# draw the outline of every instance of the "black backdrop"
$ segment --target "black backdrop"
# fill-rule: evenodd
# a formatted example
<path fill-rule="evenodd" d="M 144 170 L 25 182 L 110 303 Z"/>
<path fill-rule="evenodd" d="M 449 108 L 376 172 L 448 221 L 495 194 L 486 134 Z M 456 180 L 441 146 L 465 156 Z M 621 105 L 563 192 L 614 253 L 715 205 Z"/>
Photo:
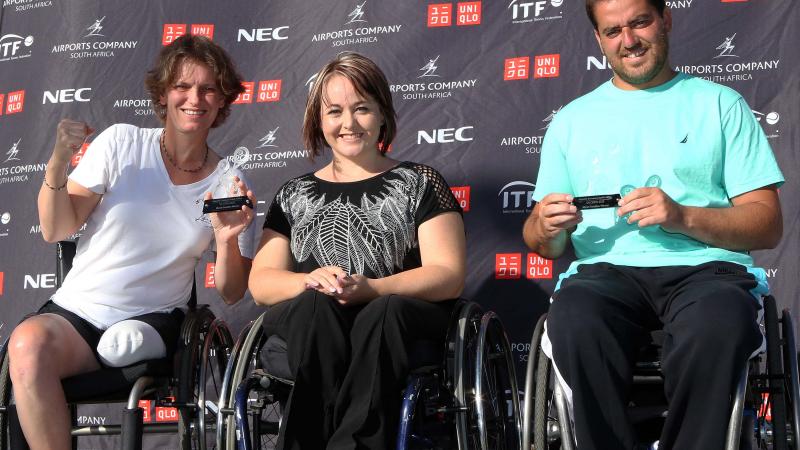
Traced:
<path fill-rule="evenodd" d="M 4 0 L 0 21 L 0 342 L 21 317 L 43 303 L 53 293 L 55 250 L 40 238 L 35 200 L 54 140 L 54 128 L 61 117 L 81 118 L 99 130 L 117 122 L 159 127 L 143 88 L 143 77 L 161 46 L 184 32 L 208 35 L 230 52 L 250 86 L 226 124 L 211 133 L 210 144 L 221 154 L 230 154 L 238 146 L 246 146 L 256 158 L 245 168 L 259 201 L 258 227 L 277 187 L 286 179 L 313 169 L 299 138 L 302 113 L 311 78 L 321 65 L 342 50 L 357 50 L 374 59 L 387 72 L 399 115 L 399 133 L 391 151 L 393 158 L 423 162 L 442 171 L 464 206 L 469 248 L 469 271 L 465 295 L 496 311 L 504 321 L 522 372 L 530 333 L 536 317 L 545 309 L 557 275 L 568 266 L 569 258 L 550 262 L 528 252 L 519 232 L 531 205 L 541 141 L 550 119 L 563 105 L 608 79 L 611 74 L 593 38 L 581 0 L 521 0 L 444 2 L 367 0 L 241 1 Z M 671 65 L 678 69 L 733 87 L 744 95 L 769 138 L 788 181 L 780 191 L 785 221 L 784 240 L 776 250 L 755 253 L 756 262 L 767 270 L 773 290 L 782 305 L 798 313 L 798 165 L 800 102 L 800 7 L 792 0 L 669 0 L 674 19 Z M 227 320 L 235 332 L 260 312 L 249 297 L 233 307 L 223 307 L 212 288 L 214 266 L 207 260 L 198 266 L 202 300 Z M 105 421 L 106 409 L 89 409 L 81 414 L 84 424 Z M 631 118 L 658 127 L 659 115 Z M 165 445 L 159 440 L 146 441 L 154 448 Z"/>

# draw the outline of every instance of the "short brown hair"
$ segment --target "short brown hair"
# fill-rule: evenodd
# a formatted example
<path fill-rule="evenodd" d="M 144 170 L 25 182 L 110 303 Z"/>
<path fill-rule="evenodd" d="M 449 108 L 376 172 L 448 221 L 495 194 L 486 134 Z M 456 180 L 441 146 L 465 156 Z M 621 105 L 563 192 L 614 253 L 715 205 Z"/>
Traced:
<path fill-rule="evenodd" d="M 304 145 L 311 153 L 311 158 L 320 155 L 324 147 L 328 146 L 322 131 L 321 122 L 321 111 L 325 85 L 332 76 L 339 75 L 349 80 L 358 94 L 363 97 L 373 99 L 378 105 L 384 119 L 384 123 L 381 127 L 378 139 L 378 149 L 382 155 L 386 153 L 396 134 L 396 115 L 387 79 L 379 67 L 370 59 L 360 54 L 353 52 L 343 52 L 324 66 L 316 75 L 314 83 L 310 90 L 305 110 L 302 131 Z"/>
<path fill-rule="evenodd" d="M 594 15 L 594 6 L 601 1 L 608 1 L 606 0 L 586 0 L 586 11 L 589 18 L 595 30 L 597 30 L 598 25 L 596 19 Z M 663 13 L 666 7 L 665 0 L 648 0 L 651 6 L 655 7 L 658 11 L 659 15 L 663 17 Z"/>
<path fill-rule="evenodd" d="M 184 61 L 192 61 L 206 65 L 215 75 L 217 87 L 225 99 L 224 104 L 211 127 L 216 127 L 223 123 L 230 112 L 230 105 L 243 90 L 242 83 L 242 78 L 238 73 L 229 55 L 218 45 L 206 37 L 187 34 L 176 38 L 172 43 L 161 50 L 153 68 L 148 71 L 145 80 L 145 86 L 151 98 L 152 108 L 162 122 L 166 121 L 166 109 L 159 101 L 163 97 L 179 75 L 178 71 Z"/>

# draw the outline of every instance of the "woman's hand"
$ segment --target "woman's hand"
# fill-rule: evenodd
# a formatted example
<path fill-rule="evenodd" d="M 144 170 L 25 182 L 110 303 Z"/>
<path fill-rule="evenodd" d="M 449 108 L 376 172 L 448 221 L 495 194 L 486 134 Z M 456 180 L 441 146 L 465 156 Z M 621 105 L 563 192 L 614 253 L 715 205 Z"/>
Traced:
<path fill-rule="evenodd" d="M 342 293 L 344 287 L 343 280 L 349 275 L 342 269 L 335 266 L 325 266 L 316 269 L 304 277 L 305 285 L 307 289 L 312 289 L 329 296 L 335 296 Z"/>
<path fill-rule="evenodd" d="M 57 134 L 53 152 L 53 156 L 60 162 L 66 162 L 70 160 L 75 153 L 79 152 L 87 137 L 94 133 L 94 129 L 84 122 L 67 119 L 62 119 L 57 126 Z"/>
<path fill-rule="evenodd" d="M 366 303 L 380 296 L 372 285 L 373 280 L 361 274 L 355 274 L 346 276 L 340 280 L 343 286 L 340 292 L 333 295 L 341 304 L 346 305 L 354 305 Z"/>
<path fill-rule="evenodd" d="M 254 217 L 254 210 L 244 204 L 240 210 L 234 211 L 229 211 L 209 214 L 213 229 L 215 234 L 215 238 L 218 243 L 226 243 L 233 239 L 237 239 L 239 234 L 249 226 Z M 234 180 L 241 192 L 245 192 L 252 203 L 250 204 L 256 205 L 256 199 L 252 191 L 248 190 L 244 182 L 234 176 Z M 205 194 L 205 200 L 213 199 L 211 192 Z"/>

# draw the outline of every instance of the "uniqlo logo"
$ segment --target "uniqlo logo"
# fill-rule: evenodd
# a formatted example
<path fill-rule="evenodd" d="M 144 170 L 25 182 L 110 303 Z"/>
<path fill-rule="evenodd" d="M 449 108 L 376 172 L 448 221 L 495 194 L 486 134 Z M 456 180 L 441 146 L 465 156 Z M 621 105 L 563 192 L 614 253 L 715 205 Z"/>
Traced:
<path fill-rule="evenodd" d="M 549 55 L 541 55 L 535 56 L 534 67 L 534 78 L 559 77 L 560 58 L 560 54 L 551 54 Z"/>
<path fill-rule="evenodd" d="M 4 109 L 3 107 L 4 103 L 5 96 L 4 94 L 0 94 L 0 115 L 3 115 Z"/>
<path fill-rule="evenodd" d="M 2 296 L 4 291 L 4 272 L 0 272 L 0 296 Z"/>
<path fill-rule="evenodd" d="M 473 1 L 471 2 L 460 2 L 457 6 L 457 26 L 478 25 L 481 23 L 481 1 Z"/>
<path fill-rule="evenodd" d="M 138 407 L 143 410 L 143 423 L 150 423 L 152 420 L 151 410 L 152 400 L 139 400 Z"/>
<path fill-rule="evenodd" d="M 24 103 L 25 93 L 24 89 L 19 91 L 11 92 L 7 94 L 5 110 L 5 114 L 13 114 L 22 112 L 24 109 Z"/>
<path fill-rule="evenodd" d="M 233 104 L 237 104 L 252 103 L 253 101 L 253 95 L 255 84 L 254 82 L 242 82 L 242 86 L 245 90 L 239 94 Z"/>
<path fill-rule="evenodd" d="M 501 254 L 496 254 L 495 267 L 495 279 L 520 279 L 522 274 L 521 265 L 521 260 L 522 256 L 521 253 L 505 253 Z"/>
<path fill-rule="evenodd" d="M 167 407 L 155 406 L 155 422 L 174 422 L 178 420 L 178 412 L 177 408 L 173 407 Z M 174 397 L 167 397 L 166 400 L 174 403 Z"/>
<path fill-rule="evenodd" d="M 282 80 L 267 80 L 258 82 L 257 98 L 257 102 L 276 102 L 280 101 Z"/>
<path fill-rule="evenodd" d="M 463 211 L 465 212 L 469 211 L 470 207 L 470 186 L 452 186 L 451 190 L 454 196 L 458 202 Z"/>
<path fill-rule="evenodd" d="M 203 36 L 213 40 L 214 30 L 214 24 L 193 24 L 191 27 L 191 34 L 197 36 Z"/>
<path fill-rule="evenodd" d="M 432 4 L 428 5 L 428 16 L 427 23 L 428 27 L 442 27 L 451 26 L 452 22 L 451 18 L 452 14 L 452 3 L 445 3 L 443 4 Z"/>
<path fill-rule="evenodd" d="M 762 393 L 762 403 L 759 408 L 758 417 L 764 417 L 767 422 L 772 422 L 771 409 L 771 401 L 769 393 Z"/>
<path fill-rule="evenodd" d="M 526 277 L 530 279 L 552 279 L 553 275 L 552 260 L 542 257 L 535 253 L 528 253 L 527 258 Z"/>
<path fill-rule="evenodd" d="M 530 61 L 529 57 L 520 57 L 516 58 L 511 58 L 505 59 L 503 80 L 511 80 L 528 79 L 530 70 Z"/>
<path fill-rule="evenodd" d="M 185 34 L 187 28 L 186 24 L 165 24 L 163 28 L 162 41 L 162 45 L 165 46 L 170 44 L 177 38 Z"/>
<path fill-rule="evenodd" d="M 74 168 L 75 167 L 79 164 L 89 147 L 89 143 L 83 143 L 79 151 L 75 153 L 72 157 L 70 162 L 72 167 Z"/>
<path fill-rule="evenodd" d="M 206 268 L 204 280 L 205 280 L 204 285 L 207 288 L 215 288 L 215 263 L 207 263 Z"/>

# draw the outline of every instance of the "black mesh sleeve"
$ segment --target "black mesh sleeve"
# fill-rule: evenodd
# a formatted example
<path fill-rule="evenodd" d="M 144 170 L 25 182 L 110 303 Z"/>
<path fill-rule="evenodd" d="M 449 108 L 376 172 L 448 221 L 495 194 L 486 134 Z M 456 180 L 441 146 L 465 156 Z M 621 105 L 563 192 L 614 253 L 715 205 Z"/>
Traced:
<path fill-rule="evenodd" d="M 421 174 L 420 182 L 424 183 L 423 190 L 423 194 L 418 206 L 415 217 L 417 226 L 438 215 L 445 212 L 454 211 L 463 214 L 461 207 L 452 192 L 444 177 L 433 168 L 420 164 L 414 164 L 414 170 Z"/>

